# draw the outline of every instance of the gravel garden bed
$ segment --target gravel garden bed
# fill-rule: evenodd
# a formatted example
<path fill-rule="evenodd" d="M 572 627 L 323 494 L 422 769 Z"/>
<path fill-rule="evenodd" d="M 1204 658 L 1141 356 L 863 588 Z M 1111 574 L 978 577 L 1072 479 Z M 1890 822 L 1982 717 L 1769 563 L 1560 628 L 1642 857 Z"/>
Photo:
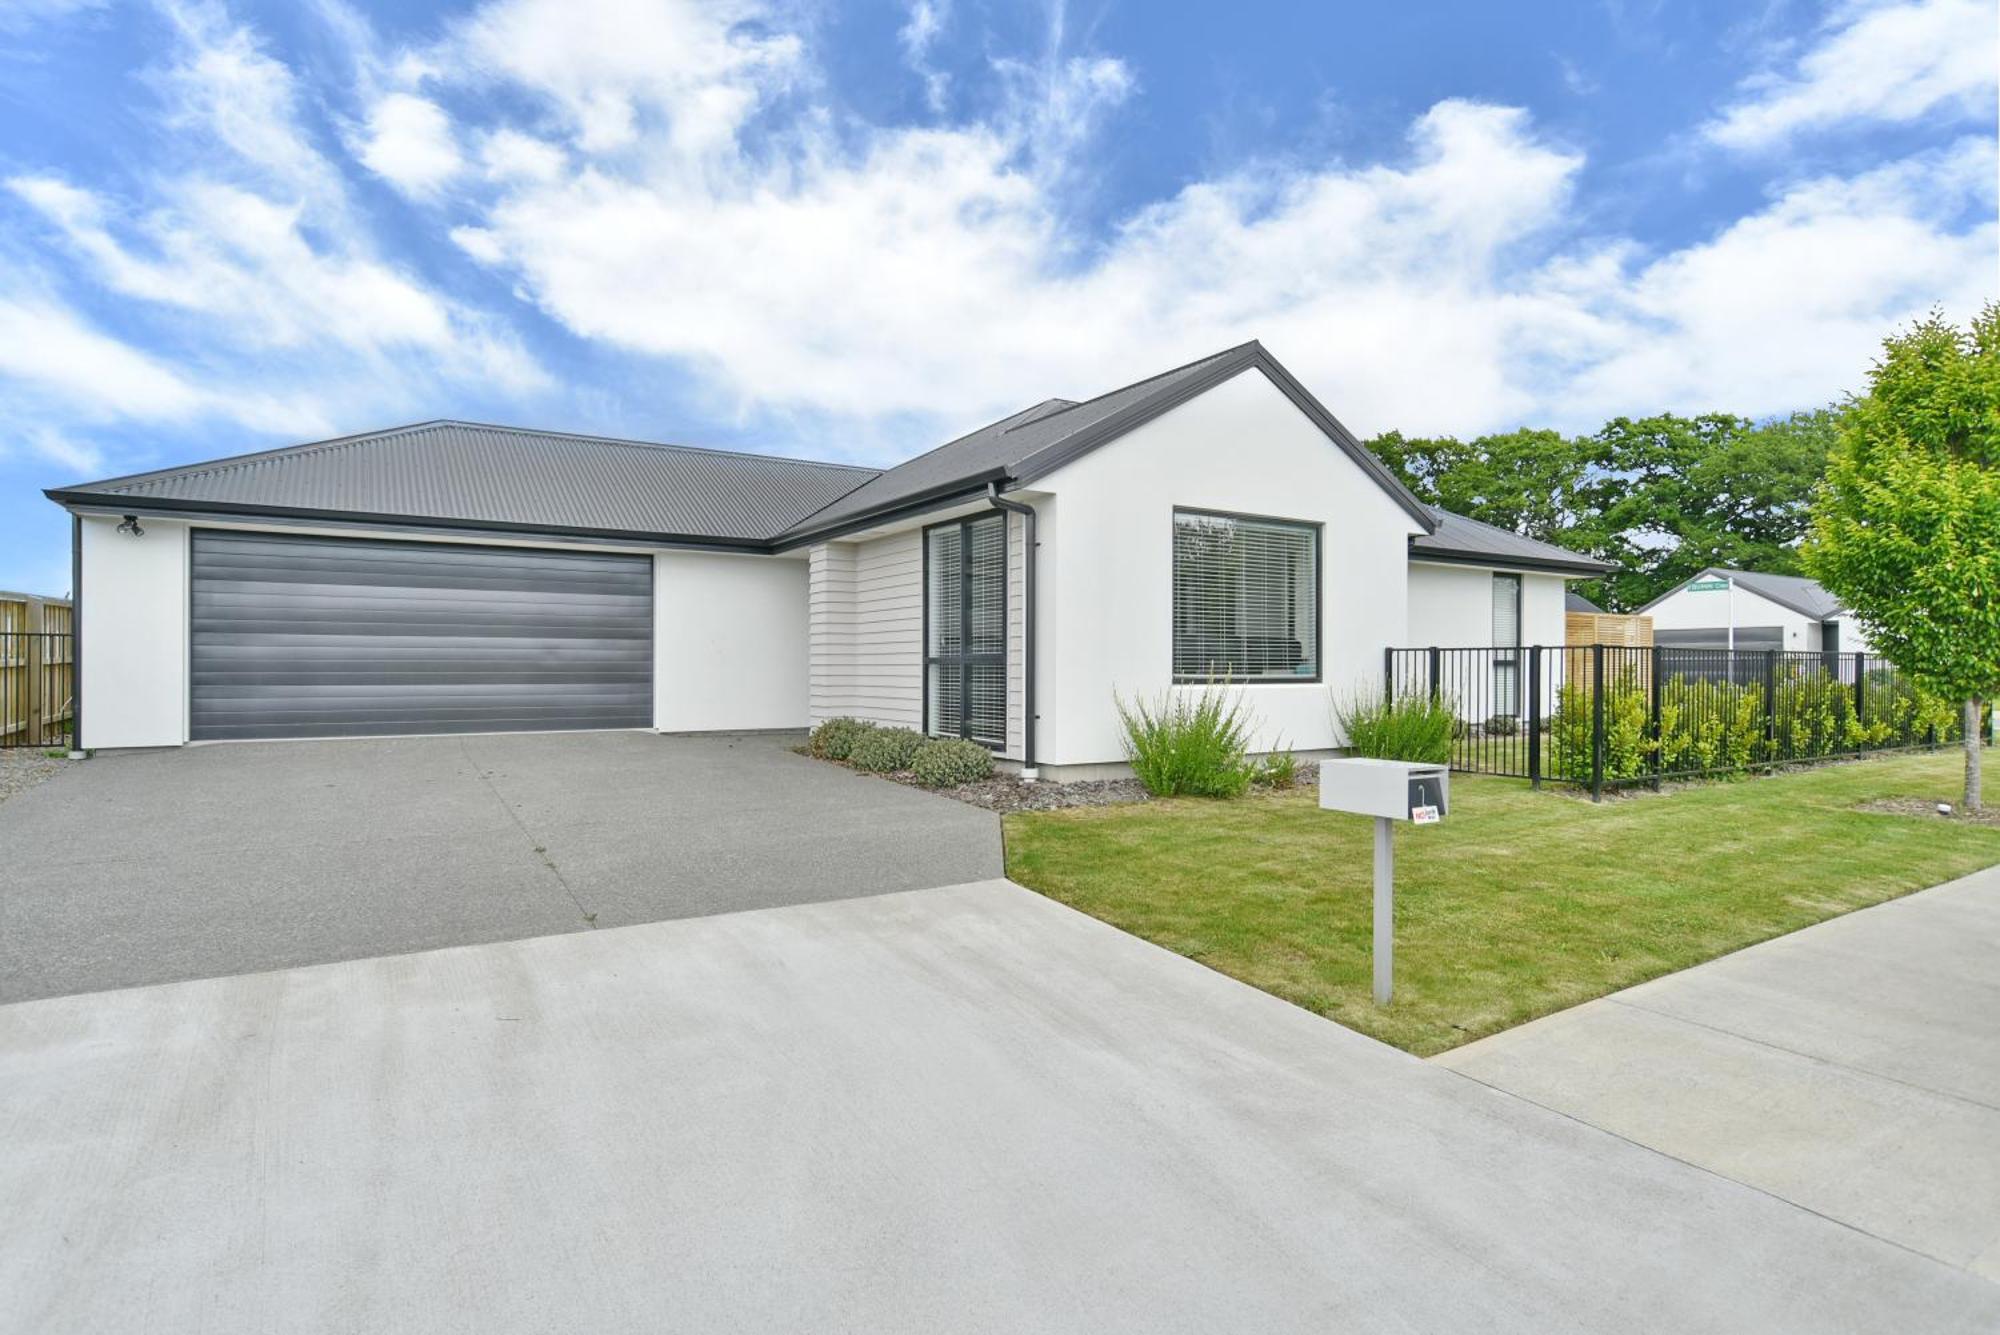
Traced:
<path fill-rule="evenodd" d="M 0 802 L 34 787 L 51 778 L 67 763 L 65 759 L 46 756 L 42 750 L 33 748 L 0 749 Z"/>
<path fill-rule="evenodd" d="M 1863 803 L 1858 809 L 1866 812 L 1923 817 L 1963 824 L 1973 824 L 2000 828 L 2000 806 L 1988 804 L 1977 814 L 1967 812 L 1958 806 L 1955 795 L 1951 800 L 1953 810 L 1948 815 L 1939 811 L 1937 800 L 1917 798 L 1880 799 Z"/>

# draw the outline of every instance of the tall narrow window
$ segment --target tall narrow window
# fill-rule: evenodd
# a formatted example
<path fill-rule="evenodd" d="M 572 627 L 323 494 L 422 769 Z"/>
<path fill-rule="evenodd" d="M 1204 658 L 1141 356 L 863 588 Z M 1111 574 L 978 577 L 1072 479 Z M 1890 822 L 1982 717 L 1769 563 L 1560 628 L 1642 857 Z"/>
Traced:
<path fill-rule="evenodd" d="M 1494 574 L 1492 582 L 1492 643 L 1494 647 L 1493 714 L 1515 716 L 1520 711 L 1519 672 L 1521 577 L 1515 574 Z"/>
<path fill-rule="evenodd" d="M 1319 676 L 1318 526 L 1306 523 L 1178 510 L 1174 514 L 1173 593 L 1173 675 L 1176 682 L 1201 682 L 1212 678 L 1314 680 Z"/>
<path fill-rule="evenodd" d="M 994 747 L 1004 746 L 1006 731 L 1006 517 L 998 513 L 931 527 L 925 533 L 926 643 L 926 731 L 932 735 L 969 738 Z"/>

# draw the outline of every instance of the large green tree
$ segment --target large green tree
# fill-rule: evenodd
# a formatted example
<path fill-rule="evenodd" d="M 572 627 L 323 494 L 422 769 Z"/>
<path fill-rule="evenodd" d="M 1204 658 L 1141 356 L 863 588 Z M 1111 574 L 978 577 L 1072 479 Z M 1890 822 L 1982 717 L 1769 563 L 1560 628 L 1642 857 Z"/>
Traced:
<path fill-rule="evenodd" d="M 1868 625 L 1871 646 L 1918 682 L 1965 704 L 1965 807 L 1981 808 L 1981 701 L 2000 695 L 2000 305 L 1990 305 L 1963 331 L 1936 313 L 1884 342 L 1884 353 L 1869 375 L 1869 387 L 1841 417 L 1838 443 L 1814 503 L 1810 537 L 1803 552 L 1806 568 Z"/>
<path fill-rule="evenodd" d="M 1641 605 L 1712 564 L 1792 574 L 1798 567 L 1796 548 L 1805 531 L 1809 499 L 1834 437 L 1834 412 L 1821 410 L 1761 424 L 1726 414 L 1615 419 L 1590 436 L 1566 437 L 1552 430 L 1520 430 L 1471 439 L 1406 437 L 1392 430 L 1369 444 L 1421 499 L 1473 518 L 1616 563 L 1619 571 L 1581 589 L 1608 607 L 1627 609 Z"/>

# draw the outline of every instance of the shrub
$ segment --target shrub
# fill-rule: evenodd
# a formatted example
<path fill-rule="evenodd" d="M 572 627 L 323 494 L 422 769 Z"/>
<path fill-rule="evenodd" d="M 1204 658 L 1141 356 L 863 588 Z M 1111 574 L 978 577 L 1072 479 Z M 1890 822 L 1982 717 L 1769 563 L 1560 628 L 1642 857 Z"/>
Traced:
<path fill-rule="evenodd" d="M 1298 783 L 1298 761 L 1296 756 L 1289 751 L 1277 750 L 1265 756 L 1257 782 L 1274 789 L 1290 789 Z"/>
<path fill-rule="evenodd" d="M 1140 699 L 1129 705 L 1114 693 L 1114 702 L 1123 727 L 1125 752 L 1137 778 L 1155 796 L 1191 795 L 1213 797 L 1237 797 L 1246 792 L 1259 768 L 1247 756 L 1248 719 L 1243 706 L 1212 686 L 1197 693 L 1168 691 L 1152 703 Z"/>
<path fill-rule="evenodd" d="M 849 758 L 856 767 L 867 771 L 883 773 L 908 769 L 918 748 L 924 744 L 924 738 L 913 730 L 906 728 L 887 728 L 875 727 L 867 730 L 854 742 Z"/>
<path fill-rule="evenodd" d="M 1334 702 L 1333 710 L 1337 726 L 1346 737 L 1349 749 L 1357 756 L 1434 764 L 1448 764 L 1452 757 L 1452 742 L 1459 726 L 1451 701 L 1419 694 L 1387 701 L 1379 695 L 1362 692 Z"/>
<path fill-rule="evenodd" d="M 968 739 L 929 740 L 917 748 L 908 765 L 919 785 L 934 788 L 950 787 L 978 781 L 989 776 L 993 768 L 993 755 L 985 746 Z"/>
<path fill-rule="evenodd" d="M 1517 735 L 1521 729 L 1520 721 L 1516 716 L 1508 714 L 1496 714 L 1487 718 L 1481 726 L 1481 731 L 1485 736 L 1508 737 Z"/>
<path fill-rule="evenodd" d="M 825 759 L 846 760 L 850 758 L 855 743 L 865 734 L 876 729 L 876 725 L 849 717 L 839 717 L 824 721 L 812 730 L 809 747 L 814 756 Z"/>

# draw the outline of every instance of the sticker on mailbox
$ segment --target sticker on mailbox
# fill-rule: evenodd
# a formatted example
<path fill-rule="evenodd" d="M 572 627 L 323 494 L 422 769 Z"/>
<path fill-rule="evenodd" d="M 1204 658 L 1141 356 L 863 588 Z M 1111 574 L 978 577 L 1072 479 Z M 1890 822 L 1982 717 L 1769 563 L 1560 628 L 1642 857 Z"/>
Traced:
<path fill-rule="evenodd" d="M 1439 822 L 1439 811 L 1436 805 L 1422 805 L 1411 808 L 1411 818 L 1412 822 L 1419 825 L 1435 823 Z"/>

